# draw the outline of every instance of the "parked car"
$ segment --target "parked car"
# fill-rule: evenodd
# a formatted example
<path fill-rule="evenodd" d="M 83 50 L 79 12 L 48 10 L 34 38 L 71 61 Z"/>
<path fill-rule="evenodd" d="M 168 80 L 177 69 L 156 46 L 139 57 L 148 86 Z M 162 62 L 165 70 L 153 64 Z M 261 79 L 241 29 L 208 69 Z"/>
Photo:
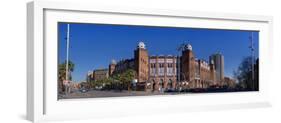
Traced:
<path fill-rule="evenodd" d="M 85 93 L 89 91 L 89 90 L 85 88 L 81 88 L 79 91 L 82 93 Z"/>

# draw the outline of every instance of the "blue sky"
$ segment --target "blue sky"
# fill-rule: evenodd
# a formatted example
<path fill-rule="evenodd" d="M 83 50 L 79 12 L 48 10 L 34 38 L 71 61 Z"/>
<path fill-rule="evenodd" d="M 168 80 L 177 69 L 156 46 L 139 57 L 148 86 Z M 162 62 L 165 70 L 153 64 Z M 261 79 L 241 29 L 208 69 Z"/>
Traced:
<path fill-rule="evenodd" d="M 250 43 L 249 38 L 251 31 L 227 30 L 206 29 L 188 28 L 159 27 L 139 26 L 117 25 L 93 24 L 88 24 L 70 23 L 70 49 L 69 53 L 70 60 L 74 62 L 75 66 L 74 72 L 72 74 L 74 82 L 79 82 L 85 80 L 87 72 L 99 68 L 107 68 L 112 59 L 119 60 L 123 58 L 133 58 L 133 52 L 139 41 L 143 41 L 148 49 L 149 55 L 177 55 L 178 53 L 176 49 L 182 42 L 191 43 L 196 58 L 208 60 L 210 55 L 219 51 L 224 55 L 225 63 L 225 75 L 232 77 L 233 72 L 238 66 L 243 58 L 250 55 L 249 47 Z M 59 63 L 64 62 L 66 58 L 66 39 L 67 23 L 58 23 L 58 40 L 59 48 L 58 53 Z M 258 49 L 258 32 L 254 32 L 253 38 L 255 45 L 255 49 Z M 258 50 L 254 53 L 258 56 Z"/>

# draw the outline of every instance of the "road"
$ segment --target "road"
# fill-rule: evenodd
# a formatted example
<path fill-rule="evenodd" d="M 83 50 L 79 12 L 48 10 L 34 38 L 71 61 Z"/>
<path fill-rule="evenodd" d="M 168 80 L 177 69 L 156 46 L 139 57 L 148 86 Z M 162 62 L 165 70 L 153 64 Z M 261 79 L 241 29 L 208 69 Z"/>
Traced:
<path fill-rule="evenodd" d="M 156 92 L 146 91 L 129 91 L 125 90 L 121 91 L 113 91 L 115 90 L 107 91 L 95 90 L 91 90 L 85 93 L 83 93 L 78 90 L 74 90 L 72 93 L 65 95 L 66 94 L 61 94 L 59 95 L 59 99 L 65 99 L 82 98 L 90 98 L 107 97 L 114 97 L 131 96 L 139 96 L 156 95 L 165 95 L 169 94 L 169 95 L 172 93 L 162 93 L 155 91 Z"/>
<path fill-rule="evenodd" d="M 164 92 L 166 93 L 155 91 L 156 92 L 148 91 L 130 91 L 124 90 L 120 91 L 116 90 L 102 90 L 104 91 L 98 90 L 91 90 L 84 93 L 83 93 L 78 90 L 73 90 L 71 93 L 67 94 L 59 94 L 59 99 L 64 99 L 83 98 L 90 98 L 109 97 L 114 97 L 133 96 L 140 96 L 159 95 L 172 95 L 177 94 L 196 93 L 213 93 L 232 92 L 241 92 L 246 90 L 242 90 L 224 89 L 194 89 L 196 90 L 192 90 L 181 92 Z"/>

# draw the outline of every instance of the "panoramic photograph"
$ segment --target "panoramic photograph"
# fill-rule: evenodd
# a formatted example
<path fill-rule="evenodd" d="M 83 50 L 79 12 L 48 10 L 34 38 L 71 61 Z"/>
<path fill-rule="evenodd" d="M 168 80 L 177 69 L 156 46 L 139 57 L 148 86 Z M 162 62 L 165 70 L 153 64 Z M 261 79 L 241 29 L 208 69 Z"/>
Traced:
<path fill-rule="evenodd" d="M 229 93 L 240 92 L 259 91 L 259 31 L 241 30 L 207 29 L 201 28 L 175 27 L 166 27 L 148 26 L 81 23 L 58 22 L 58 82 L 58 99 L 96 98 L 140 96 L 163 95 L 193 94 L 204 93 Z"/>

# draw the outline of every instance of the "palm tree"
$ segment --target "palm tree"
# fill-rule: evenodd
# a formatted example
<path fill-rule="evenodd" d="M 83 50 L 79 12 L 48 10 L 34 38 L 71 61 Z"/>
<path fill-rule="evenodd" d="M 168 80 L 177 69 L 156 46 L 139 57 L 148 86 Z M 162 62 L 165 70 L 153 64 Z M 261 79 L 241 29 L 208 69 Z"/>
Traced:
<path fill-rule="evenodd" d="M 59 82 L 58 81 L 59 90 L 60 92 L 64 92 L 63 83 L 64 80 L 66 80 L 66 62 L 65 62 L 61 64 L 59 64 L 58 69 L 58 80 Z M 75 66 L 73 62 L 69 61 L 68 63 L 69 65 L 68 69 L 69 67 L 69 71 L 70 73 L 73 72 L 74 70 L 74 66 Z M 72 80 L 72 78 L 71 74 L 70 74 L 68 80 Z"/>

